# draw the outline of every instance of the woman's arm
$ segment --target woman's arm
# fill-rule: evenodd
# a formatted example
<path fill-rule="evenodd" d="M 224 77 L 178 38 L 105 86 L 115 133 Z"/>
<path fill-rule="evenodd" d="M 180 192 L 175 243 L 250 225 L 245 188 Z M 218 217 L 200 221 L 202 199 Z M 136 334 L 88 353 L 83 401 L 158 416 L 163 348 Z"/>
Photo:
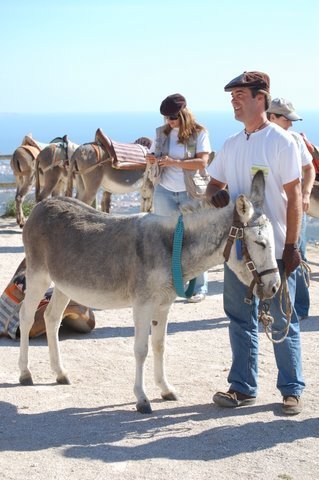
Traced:
<path fill-rule="evenodd" d="M 166 155 L 159 159 L 159 165 L 164 167 L 168 167 L 172 166 L 177 167 L 188 170 L 201 170 L 206 168 L 208 164 L 209 157 L 209 153 L 205 152 L 196 153 L 196 158 L 182 159 L 174 159 Z M 148 161 L 148 155 L 147 157 Z"/>

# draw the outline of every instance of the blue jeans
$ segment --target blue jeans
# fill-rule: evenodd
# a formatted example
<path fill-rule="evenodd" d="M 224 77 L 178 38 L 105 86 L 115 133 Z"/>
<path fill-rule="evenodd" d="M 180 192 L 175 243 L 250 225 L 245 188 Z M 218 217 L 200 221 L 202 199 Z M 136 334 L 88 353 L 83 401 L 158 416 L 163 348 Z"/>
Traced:
<path fill-rule="evenodd" d="M 309 313 L 310 301 L 309 289 L 306 282 L 309 282 L 309 275 L 307 271 L 303 271 L 302 267 L 298 267 L 296 271 L 296 291 L 295 302 L 294 306 L 298 316 L 303 317 L 307 317 Z M 299 241 L 300 254 L 303 260 L 307 262 L 306 255 L 306 236 L 307 216 L 304 212 L 302 219 Z"/>
<path fill-rule="evenodd" d="M 258 388 L 258 299 L 254 297 L 252 305 L 247 305 L 244 301 L 248 287 L 241 283 L 225 263 L 224 276 L 224 310 L 230 321 L 229 328 L 230 341 L 232 352 L 232 365 L 228 377 L 230 388 L 244 394 L 256 397 Z M 285 340 L 281 343 L 273 345 L 278 372 L 277 379 L 277 387 L 283 396 L 292 395 L 300 396 L 305 385 L 302 372 L 302 365 L 299 321 L 296 313 L 293 309 L 289 331 Z M 270 312 L 274 319 L 273 329 L 279 331 L 284 329 L 286 322 L 280 311 L 280 298 L 279 291 L 271 301 Z M 292 305 L 294 304 L 295 290 L 295 272 L 288 278 L 288 286 Z M 283 260 L 277 260 L 281 276 L 283 273 Z M 281 338 L 274 335 L 274 339 Z"/>
<path fill-rule="evenodd" d="M 188 204 L 193 201 L 188 195 L 186 191 L 180 192 L 173 192 L 168 190 L 160 185 L 156 185 L 154 192 L 153 202 L 154 208 L 154 213 L 159 215 L 168 216 L 175 212 L 179 211 L 180 207 L 186 204 Z M 200 293 L 207 294 L 208 288 L 208 272 L 204 272 L 196 278 L 196 283 L 195 287 L 194 294 Z"/>

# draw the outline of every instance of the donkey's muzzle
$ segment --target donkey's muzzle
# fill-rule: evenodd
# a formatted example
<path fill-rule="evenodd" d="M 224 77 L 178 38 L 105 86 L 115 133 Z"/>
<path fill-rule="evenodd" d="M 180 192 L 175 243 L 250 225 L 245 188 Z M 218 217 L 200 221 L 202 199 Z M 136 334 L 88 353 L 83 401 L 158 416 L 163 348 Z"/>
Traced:
<path fill-rule="evenodd" d="M 280 277 L 279 273 L 278 272 L 278 277 L 275 281 L 273 280 L 268 282 L 264 279 L 262 283 L 256 285 L 256 294 L 260 300 L 270 299 L 275 296 L 279 289 L 281 284 Z"/>

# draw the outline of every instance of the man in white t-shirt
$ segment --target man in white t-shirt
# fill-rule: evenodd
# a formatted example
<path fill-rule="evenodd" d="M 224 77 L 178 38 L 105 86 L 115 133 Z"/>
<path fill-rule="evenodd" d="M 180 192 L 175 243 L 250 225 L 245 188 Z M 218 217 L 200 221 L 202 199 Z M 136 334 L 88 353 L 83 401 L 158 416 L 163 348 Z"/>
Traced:
<path fill-rule="evenodd" d="M 307 218 L 306 214 L 309 208 L 311 191 L 315 180 L 315 169 L 312 160 L 312 156 L 308 150 L 304 138 L 298 133 L 294 131 L 289 131 L 296 143 L 300 154 L 303 180 L 302 181 L 302 200 L 303 212 L 299 245 L 301 255 L 303 260 L 307 262 L 306 255 L 306 228 Z M 302 120 L 295 110 L 291 102 L 283 98 L 276 98 L 271 101 L 270 106 L 267 111 L 267 116 L 268 120 L 278 125 L 288 132 L 293 122 Z M 309 283 L 308 271 L 303 271 L 302 267 L 298 267 L 296 274 L 296 286 L 295 309 L 300 320 L 308 317 L 310 304 L 310 298 L 308 285 Z"/>
<path fill-rule="evenodd" d="M 230 196 L 233 201 L 239 193 L 250 194 L 253 173 L 262 168 L 265 176 L 265 195 L 264 210 L 273 225 L 275 240 L 275 251 L 278 265 L 281 275 L 285 272 L 287 276 L 289 292 L 293 305 L 295 294 L 295 270 L 301 261 L 297 244 L 299 236 L 302 212 L 301 205 L 301 169 L 299 153 L 295 142 L 291 135 L 278 126 L 268 121 L 266 114 L 270 101 L 269 89 L 270 83 L 269 76 L 262 72 L 252 71 L 241 74 L 226 85 L 224 90 L 231 93 L 235 118 L 244 123 L 244 130 L 230 137 L 207 169 L 212 178 L 207 188 L 206 198 L 218 209 L 228 204 Z M 247 290 L 225 263 L 224 274 L 224 309 L 230 321 L 229 330 L 232 353 L 232 365 L 228 376 L 229 388 L 227 392 L 217 392 L 212 399 L 217 405 L 229 408 L 255 404 L 258 385 L 258 300 L 255 296 L 251 306 L 244 302 Z M 278 370 L 277 386 L 283 398 L 282 412 L 290 415 L 300 413 L 302 409 L 300 397 L 305 385 L 302 372 L 299 320 L 293 308 L 288 335 L 283 342 L 274 344 L 274 351 Z M 287 321 L 281 311 L 280 296 L 277 292 L 270 305 L 270 311 L 274 319 L 273 331 L 282 331 Z"/>

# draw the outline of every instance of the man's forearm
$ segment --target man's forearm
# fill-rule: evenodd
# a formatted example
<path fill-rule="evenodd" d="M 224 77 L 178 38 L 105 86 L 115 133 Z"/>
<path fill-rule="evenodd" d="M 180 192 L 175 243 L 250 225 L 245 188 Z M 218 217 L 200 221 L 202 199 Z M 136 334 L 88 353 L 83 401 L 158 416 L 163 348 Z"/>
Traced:
<path fill-rule="evenodd" d="M 303 179 L 302 190 L 302 194 L 308 194 L 310 195 L 315 179 L 315 170 L 312 164 L 310 164 L 303 168 Z"/>
<path fill-rule="evenodd" d="M 299 238 L 300 230 L 302 215 L 302 203 L 301 188 L 298 193 L 294 198 L 288 198 L 287 213 L 287 226 L 286 239 L 286 243 L 297 243 Z"/>

